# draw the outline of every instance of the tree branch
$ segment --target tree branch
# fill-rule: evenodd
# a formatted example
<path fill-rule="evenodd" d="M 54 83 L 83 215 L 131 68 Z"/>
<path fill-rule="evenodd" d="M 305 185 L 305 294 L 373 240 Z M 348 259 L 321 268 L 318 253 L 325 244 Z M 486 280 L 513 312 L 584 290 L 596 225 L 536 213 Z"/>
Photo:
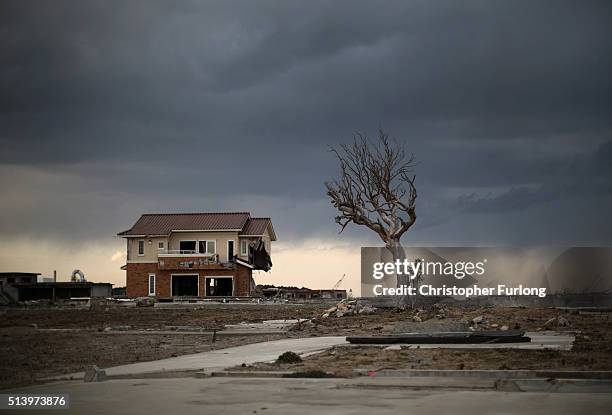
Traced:
<path fill-rule="evenodd" d="M 340 233 L 351 223 L 367 227 L 376 232 L 387 246 L 398 243 L 401 237 L 416 221 L 416 203 L 417 193 L 415 183 L 415 176 L 411 174 L 415 161 L 413 153 L 407 156 L 404 147 L 396 142 L 391 143 L 387 134 L 381 128 L 378 135 L 378 144 L 370 145 L 366 136 L 356 133 L 350 145 L 342 144 L 339 151 L 333 147 L 329 150 L 336 156 L 340 163 L 341 173 L 340 179 L 325 183 L 332 204 L 339 212 L 335 219 L 341 227 Z"/>

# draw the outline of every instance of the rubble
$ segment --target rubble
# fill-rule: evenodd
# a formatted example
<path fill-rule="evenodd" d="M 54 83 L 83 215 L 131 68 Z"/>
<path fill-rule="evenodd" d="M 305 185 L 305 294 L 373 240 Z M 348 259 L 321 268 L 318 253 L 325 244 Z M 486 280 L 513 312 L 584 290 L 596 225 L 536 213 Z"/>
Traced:
<path fill-rule="evenodd" d="M 106 371 L 102 369 L 95 365 L 92 365 L 88 366 L 85 372 L 84 378 L 84 382 L 100 382 L 106 379 Z"/>
<path fill-rule="evenodd" d="M 439 319 L 440 320 L 445 319 L 449 311 L 447 307 L 443 305 L 439 304 L 435 304 L 434 303 L 433 308 L 436 314 L 435 313 L 435 318 Z"/>
<path fill-rule="evenodd" d="M 376 308 L 368 304 L 364 305 L 360 305 L 356 300 L 341 300 L 337 305 L 330 308 L 325 311 L 321 316 L 324 319 L 328 318 L 333 316 L 338 318 L 349 315 L 367 314 L 371 314 L 375 312 Z"/>
<path fill-rule="evenodd" d="M 139 307 L 153 307 L 156 301 L 155 298 L 151 297 L 138 297 L 136 300 L 136 306 Z"/>
<path fill-rule="evenodd" d="M 546 321 L 543 326 L 545 329 L 551 327 L 555 325 L 559 327 L 566 327 L 570 325 L 569 321 L 564 317 L 560 315 L 559 316 L 553 317 Z"/>
<path fill-rule="evenodd" d="M 373 307 L 369 305 L 365 305 L 365 306 L 360 309 L 359 309 L 358 313 L 361 314 L 369 314 L 374 313 L 376 309 Z"/>

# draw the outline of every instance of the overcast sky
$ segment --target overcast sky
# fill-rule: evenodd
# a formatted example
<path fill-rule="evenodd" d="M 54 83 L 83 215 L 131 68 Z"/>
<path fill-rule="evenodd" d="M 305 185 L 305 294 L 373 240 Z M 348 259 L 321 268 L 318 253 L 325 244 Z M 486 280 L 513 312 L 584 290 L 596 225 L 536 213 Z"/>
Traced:
<path fill-rule="evenodd" d="M 402 240 L 409 245 L 611 245 L 612 237 L 612 3 L 605 1 L 332 1 L 162 1 L 26 1 L 0 2 L 0 235 L 0 268 L 50 273 L 52 269 L 86 268 L 93 277 L 121 282 L 122 241 L 114 236 L 146 212 L 246 210 L 257 216 L 271 216 L 279 239 L 281 264 L 291 262 L 290 247 L 326 248 L 312 257 L 321 267 L 336 249 L 352 256 L 363 245 L 378 243 L 370 233 L 353 227 L 340 236 L 322 182 L 337 175 L 337 164 L 327 147 L 350 141 L 355 130 L 373 136 L 380 125 L 417 156 L 418 223 Z M 291 281 L 288 267 L 275 270 L 278 278 Z"/>

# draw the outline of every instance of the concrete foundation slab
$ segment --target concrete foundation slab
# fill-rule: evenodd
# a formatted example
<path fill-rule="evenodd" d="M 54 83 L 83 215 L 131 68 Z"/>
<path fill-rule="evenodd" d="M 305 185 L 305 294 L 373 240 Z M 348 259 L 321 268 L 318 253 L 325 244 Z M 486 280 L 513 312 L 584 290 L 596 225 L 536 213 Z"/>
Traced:
<path fill-rule="evenodd" d="M 612 405 L 612 393 L 591 393 L 587 387 L 579 393 L 522 392 L 517 393 L 498 391 L 486 380 L 470 388 L 462 387 L 466 381 L 440 380 L 439 387 L 417 387 L 413 380 L 373 379 L 348 380 L 344 379 L 264 379 L 214 378 L 202 379 L 189 378 L 181 379 L 111 380 L 100 383 L 63 382 L 18 389 L 22 393 L 55 394 L 70 393 L 71 409 L 62 413 L 91 415 L 117 413 L 128 415 L 143 415 L 162 413 L 178 413 L 184 415 L 208 413 L 229 415 L 242 414 L 299 415 L 324 413 L 332 415 L 367 414 L 387 415 L 399 413 L 425 415 L 456 414 L 491 414 L 496 413 L 528 415 L 535 414 L 570 414 L 587 413 L 591 415 L 608 414 Z M 27 415 L 32 411 L 13 411 Z"/>

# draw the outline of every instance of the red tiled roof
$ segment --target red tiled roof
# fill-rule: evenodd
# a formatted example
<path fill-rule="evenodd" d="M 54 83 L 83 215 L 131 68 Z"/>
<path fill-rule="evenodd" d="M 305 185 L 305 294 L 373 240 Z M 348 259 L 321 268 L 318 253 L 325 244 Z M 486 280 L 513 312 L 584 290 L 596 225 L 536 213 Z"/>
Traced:
<path fill-rule="evenodd" d="M 242 230 L 250 217 L 249 212 L 231 212 L 229 213 L 182 213 L 160 214 L 143 214 L 131 228 L 118 234 L 119 236 L 142 235 L 167 235 L 176 230 L 229 230 L 231 229 Z"/>
<path fill-rule="evenodd" d="M 271 218 L 250 218 L 240 233 L 240 235 L 251 236 L 260 236 L 264 234 L 269 225 L 271 226 Z M 274 233 L 273 228 L 270 235 L 273 240 L 276 240 Z"/>

